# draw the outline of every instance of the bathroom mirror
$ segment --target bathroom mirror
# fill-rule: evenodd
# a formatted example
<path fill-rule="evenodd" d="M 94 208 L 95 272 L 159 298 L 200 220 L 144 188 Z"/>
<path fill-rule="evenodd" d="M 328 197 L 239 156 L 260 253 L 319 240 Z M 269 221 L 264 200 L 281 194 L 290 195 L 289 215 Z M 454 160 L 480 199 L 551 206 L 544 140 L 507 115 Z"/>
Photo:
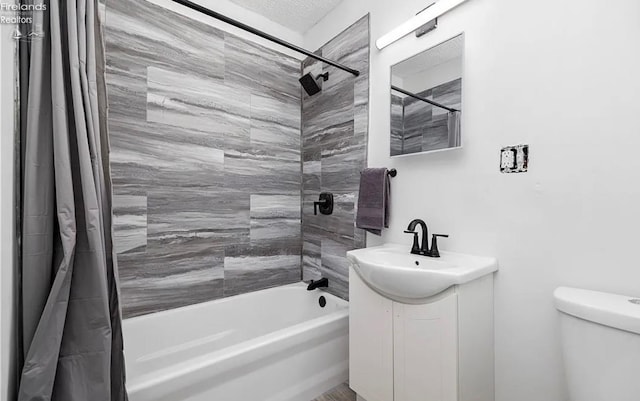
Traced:
<path fill-rule="evenodd" d="M 390 156 L 398 156 L 457 148 L 461 146 L 462 79 L 464 36 L 460 34 L 425 51 L 396 64 L 391 67 L 391 105 Z"/>

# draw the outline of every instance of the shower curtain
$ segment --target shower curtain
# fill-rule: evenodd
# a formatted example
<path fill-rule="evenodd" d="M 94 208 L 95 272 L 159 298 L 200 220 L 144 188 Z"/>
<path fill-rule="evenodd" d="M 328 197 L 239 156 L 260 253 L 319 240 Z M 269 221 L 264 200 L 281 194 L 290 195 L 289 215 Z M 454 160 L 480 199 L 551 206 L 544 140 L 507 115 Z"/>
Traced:
<path fill-rule="evenodd" d="M 109 148 L 106 125 L 106 102 L 104 46 L 96 0 L 46 0 L 46 11 L 33 11 L 33 25 L 24 28 L 36 33 L 29 42 L 21 42 L 20 58 L 22 169 L 22 218 L 20 280 L 18 324 L 23 358 L 19 380 L 18 401 L 127 401 L 116 267 L 112 244 L 111 191 L 108 157 Z"/>
<path fill-rule="evenodd" d="M 452 111 L 448 113 L 447 125 L 448 131 L 449 147 L 457 147 L 461 146 L 460 118 L 460 111 Z"/>

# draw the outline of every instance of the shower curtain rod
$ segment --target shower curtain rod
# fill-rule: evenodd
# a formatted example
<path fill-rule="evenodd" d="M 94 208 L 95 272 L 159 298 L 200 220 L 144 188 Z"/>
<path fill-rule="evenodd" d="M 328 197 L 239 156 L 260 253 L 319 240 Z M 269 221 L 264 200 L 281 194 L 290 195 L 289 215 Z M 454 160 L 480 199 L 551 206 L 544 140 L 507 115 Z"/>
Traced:
<path fill-rule="evenodd" d="M 359 71 L 345 66 L 339 63 L 317 55 L 307 50 L 290 43 L 245 24 L 192 2 L 188 0 L 171 0 L 174 2 L 224 22 L 273 42 L 292 50 L 340 69 L 357 76 L 361 75 Z"/>
<path fill-rule="evenodd" d="M 420 96 L 413 93 L 400 88 L 396 86 L 392 85 L 391 88 L 392 89 L 402 93 L 406 95 L 430 104 L 434 106 L 448 110 L 450 112 L 458 112 L 459 110 L 445 106 L 441 104 L 434 101 L 432 101 Z"/>

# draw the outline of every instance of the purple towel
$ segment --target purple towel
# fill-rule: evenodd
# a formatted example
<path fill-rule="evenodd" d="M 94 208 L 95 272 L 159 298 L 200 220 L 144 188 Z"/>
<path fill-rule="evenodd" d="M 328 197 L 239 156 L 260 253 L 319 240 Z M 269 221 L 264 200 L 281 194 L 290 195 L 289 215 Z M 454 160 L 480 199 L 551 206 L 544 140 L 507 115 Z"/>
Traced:
<path fill-rule="evenodd" d="M 390 182 L 386 168 L 367 168 L 361 172 L 358 205 L 356 219 L 356 227 L 360 228 L 377 235 L 381 235 L 382 229 L 388 227 L 390 203 Z"/>

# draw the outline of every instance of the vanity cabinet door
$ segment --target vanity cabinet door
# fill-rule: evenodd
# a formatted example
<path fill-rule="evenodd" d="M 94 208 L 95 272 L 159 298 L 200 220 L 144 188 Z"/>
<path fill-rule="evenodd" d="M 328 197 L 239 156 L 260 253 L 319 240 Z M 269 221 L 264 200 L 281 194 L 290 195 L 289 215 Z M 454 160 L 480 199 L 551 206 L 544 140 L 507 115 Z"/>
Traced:
<path fill-rule="evenodd" d="M 349 272 L 349 332 L 349 360 L 350 376 L 349 385 L 359 395 L 368 401 L 393 401 L 393 332 L 392 301 L 381 296 L 366 285 L 351 266 Z"/>
<path fill-rule="evenodd" d="M 420 305 L 410 305 L 393 302 L 394 337 L 394 401 L 457 401 L 457 294 L 452 293 L 432 303 Z"/>

